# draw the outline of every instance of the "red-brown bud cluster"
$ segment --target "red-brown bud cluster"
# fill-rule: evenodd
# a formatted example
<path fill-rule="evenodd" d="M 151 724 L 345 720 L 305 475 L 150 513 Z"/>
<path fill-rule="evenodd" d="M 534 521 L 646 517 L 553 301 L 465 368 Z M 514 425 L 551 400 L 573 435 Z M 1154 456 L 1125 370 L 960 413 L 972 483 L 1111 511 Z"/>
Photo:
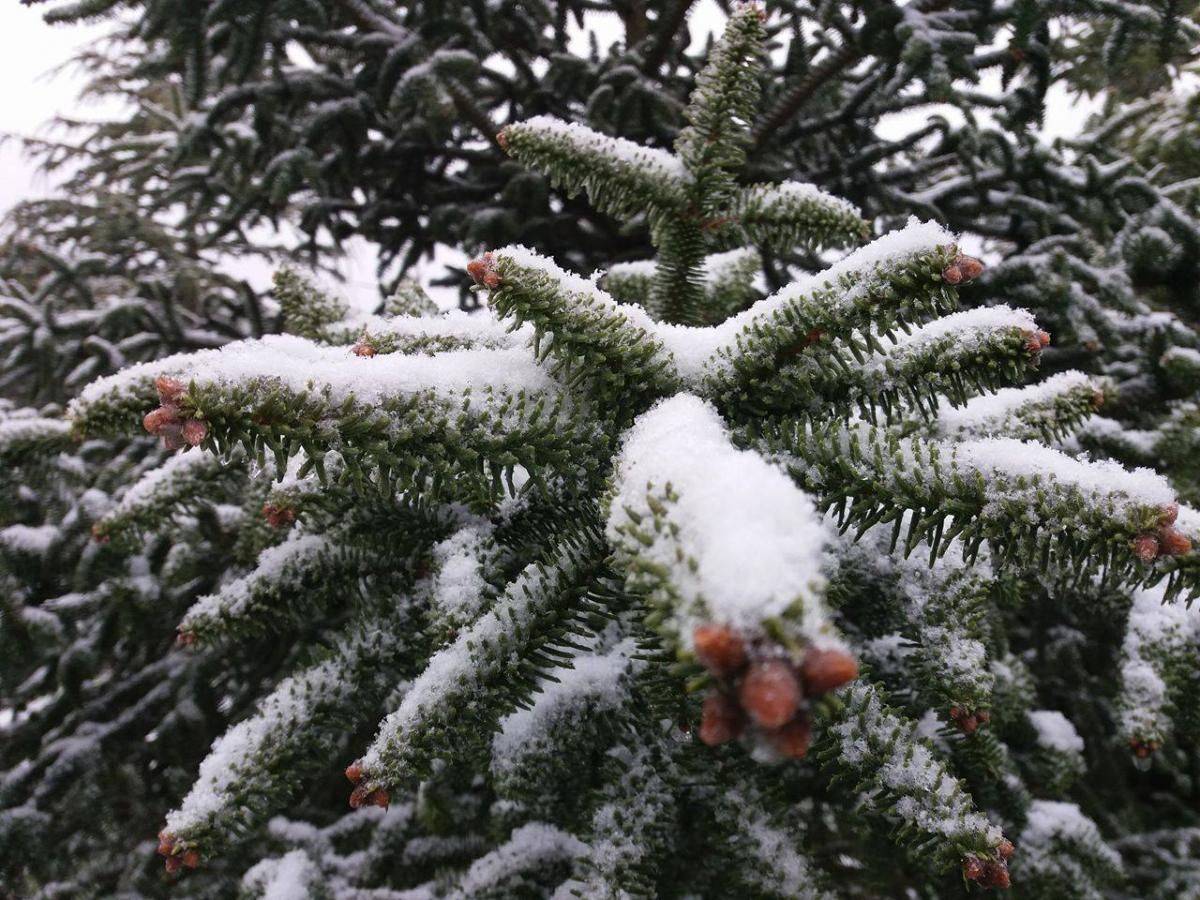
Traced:
<path fill-rule="evenodd" d="M 200 865 L 201 857 L 197 849 L 184 847 L 175 836 L 164 830 L 158 834 L 159 842 L 157 853 L 165 858 L 165 867 L 167 872 L 173 874 L 178 873 L 182 868 L 195 869 Z"/>
<path fill-rule="evenodd" d="M 491 252 L 485 252 L 482 256 L 468 263 L 466 267 L 467 272 L 476 283 L 491 289 L 498 287 L 500 283 L 500 277 L 497 271 L 495 259 Z"/>
<path fill-rule="evenodd" d="M 352 352 L 355 356 L 363 358 L 370 358 L 375 356 L 377 352 L 371 343 L 364 338 L 359 340 L 352 348 Z"/>
<path fill-rule="evenodd" d="M 186 390 L 182 383 L 167 376 L 160 376 L 155 382 L 161 405 L 147 414 L 142 421 L 146 431 L 160 438 L 164 447 L 170 450 L 182 449 L 186 445 L 197 446 L 203 442 L 208 433 L 208 426 L 201 420 L 194 418 L 185 418 L 179 404 Z"/>
<path fill-rule="evenodd" d="M 942 277 L 948 284 L 955 285 L 962 283 L 968 283 L 978 278 L 984 269 L 982 262 L 976 258 L 961 255 L 956 258 L 954 262 L 943 271 Z"/>
<path fill-rule="evenodd" d="M 1174 526 L 1179 512 L 1179 505 L 1172 503 L 1161 508 L 1157 529 L 1153 532 L 1145 532 L 1135 537 L 1132 548 L 1135 555 L 1144 562 L 1152 562 L 1160 556 L 1177 556 L 1189 554 L 1193 546 L 1190 538 Z"/>
<path fill-rule="evenodd" d="M 1050 334 L 1040 329 L 1036 331 L 1027 333 L 1024 345 L 1027 352 L 1036 357 L 1050 344 L 1051 340 Z"/>
<path fill-rule="evenodd" d="M 975 733 L 979 725 L 990 722 L 991 712 L 985 709 L 972 711 L 959 706 L 952 706 L 949 711 L 949 715 L 959 729 L 967 734 Z"/>
<path fill-rule="evenodd" d="M 193 645 L 196 640 L 196 635 L 192 632 L 184 630 L 180 630 L 177 634 L 175 642 L 177 646 L 186 647 Z"/>
<path fill-rule="evenodd" d="M 296 521 L 296 511 L 288 505 L 278 506 L 268 502 L 263 505 L 263 515 L 269 527 L 278 529 L 289 526 Z"/>
<path fill-rule="evenodd" d="M 1131 748 L 1136 758 L 1141 759 L 1147 759 L 1161 748 L 1161 742 L 1153 740 L 1140 740 L 1135 738 L 1130 741 Z"/>
<path fill-rule="evenodd" d="M 355 787 L 350 796 L 349 805 L 356 809 L 366 806 L 378 806 L 386 809 L 390 803 L 390 794 L 385 788 L 372 786 L 363 782 L 363 773 L 360 761 L 356 761 L 346 768 L 345 773 L 347 778 Z"/>
<path fill-rule="evenodd" d="M 111 537 L 103 527 L 101 523 L 97 522 L 91 526 L 91 539 L 93 543 L 104 545 L 110 543 Z"/>
<path fill-rule="evenodd" d="M 966 880 L 974 882 L 985 888 L 1007 889 L 1010 885 L 1010 877 L 1008 862 L 1014 854 L 1014 847 L 1011 841 L 1003 839 L 997 847 L 993 857 L 988 858 L 971 855 L 963 860 L 963 875 Z"/>
<path fill-rule="evenodd" d="M 507 149 L 508 145 L 508 138 L 506 133 L 506 129 L 503 129 L 495 135 L 496 144 L 503 149 Z"/>
<path fill-rule="evenodd" d="M 764 641 L 750 642 L 726 625 L 706 624 L 697 627 L 693 635 L 694 652 L 698 661 L 708 669 L 717 683 L 705 697 L 699 733 L 704 744 L 715 746 L 736 739 L 750 727 L 784 758 L 799 759 L 807 754 L 811 740 L 811 723 L 807 701 L 854 680 L 858 674 L 857 662 L 844 651 L 811 648 L 805 651 L 798 666 L 780 647 Z"/>

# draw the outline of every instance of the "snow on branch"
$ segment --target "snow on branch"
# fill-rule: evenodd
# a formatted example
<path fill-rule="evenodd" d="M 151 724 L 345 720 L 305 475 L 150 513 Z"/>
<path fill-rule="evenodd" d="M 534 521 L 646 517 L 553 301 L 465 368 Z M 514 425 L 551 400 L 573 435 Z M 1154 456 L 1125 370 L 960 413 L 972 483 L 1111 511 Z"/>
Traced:
<path fill-rule="evenodd" d="M 1046 560 L 1054 554 L 1065 576 L 1098 575 L 1109 582 L 1153 583 L 1166 578 L 1169 595 L 1200 592 L 1200 581 L 1194 568 L 1155 562 L 1175 558 L 1190 560 L 1191 540 L 1173 524 L 1178 513 L 1173 491 L 1165 479 L 1148 469 L 1126 470 L 1115 462 L 1079 460 L 1042 445 L 1003 438 L 989 438 L 946 444 L 899 437 L 867 426 L 848 427 L 838 423 L 809 427 L 793 423 L 781 425 L 753 439 L 754 444 L 776 459 L 835 512 L 840 527 L 863 530 L 881 522 L 892 523 L 894 542 L 905 532 L 902 548 L 906 556 L 924 541 L 934 559 L 959 539 L 968 563 L 974 559 L 986 539 L 997 553 L 992 562 Z"/>
<path fill-rule="evenodd" d="M 941 410 L 936 425 L 941 437 L 976 437 L 999 435 L 1025 440 L 1037 438 L 1044 440 L 1060 439 L 1085 420 L 1104 403 L 1106 383 L 1078 371 L 1067 371 L 1052 376 L 1029 386 L 1003 389 L 991 394 L 974 398 L 960 408 Z"/>
<path fill-rule="evenodd" d="M 903 826 L 899 834 L 922 847 L 922 861 L 936 870 L 947 870 L 961 861 L 969 879 L 976 864 L 982 867 L 975 880 L 996 879 L 1006 864 L 1000 852 L 1004 839 L 1001 830 L 976 809 L 967 790 L 918 734 L 917 725 L 886 707 L 878 688 L 859 682 L 842 695 L 843 705 L 833 714 L 828 755 L 822 754 L 840 778 L 859 787 L 865 807 L 875 814 Z"/>
<path fill-rule="evenodd" d="M 508 587 L 492 608 L 431 657 L 399 706 L 380 725 L 379 732 L 359 764 L 361 780 L 358 790 L 367 791 L 410 780 L 427 772 L 433 760 L 452 746 L 464 753 L 492 731 L 500 717 L 509 711 L 535 663 L 538 649 L 553 643 L 584 601 L 579 595 L 594 575 L 600 555 L 596 536 L 583 529 L 558 544 L 547 564 L 532 563 Z"/>
<path fill-rule="evenodd" d="M 696 627 L 714 622 L 756 635 L 773 627 L 806 641 L 837 642 L 822 597 L 821 555 L 827 535 L 810 499 L 755 453 L 734 449 L 717 411 L 700 399 L 683 393 L 661 403 L 635 421 L 617 460 L 607 531 L 630 588 L 646 593 L 665 618 L 664 627 L 671 638 L 690 651 Z"/>
<path fill-rule="evenodd" d="M 500 143 L 512 157 L 548 175 L 552 183 L 573 195 L 585 190 L 591 202 L 598 210 L 614 215 L 628 216 L 645 212 L 648 206 L 664 212 L 681 207 L 692 179 L 680 160 L 668 151 L 646 147 L 628 140 L 608 136 L 579 124 L 565 122 L 552 116 L 540 115 L 524 121 L 506 126 L 499 136 Z"/>
<path fill-rule="evenodd" d="M 733 199 L 732 208 L 737 227 L 747 242 L 770 244 L 777 247 L 791 247 L 800 244 L 817 247 L 830 248 L 857 243 L 869 236 L 869 226 L 855 206 L 808 183 L 787 181 L 777 184 L 759 184 L 739 189 Z"/>

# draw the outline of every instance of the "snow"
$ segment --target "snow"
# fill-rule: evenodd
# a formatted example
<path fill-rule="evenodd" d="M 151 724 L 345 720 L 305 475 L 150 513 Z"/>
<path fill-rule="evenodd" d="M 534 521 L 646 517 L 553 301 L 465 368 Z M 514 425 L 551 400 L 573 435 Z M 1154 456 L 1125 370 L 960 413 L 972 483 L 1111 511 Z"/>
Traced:
<path fill-rule="evenodd" d="M 110 514 L 111 518 L 126 515 L 148 501 L 152 502 L 155 495 L 161 489 L 171 490 L 178 489 L 178 480 L 207 465 L 219 464 L 219 460 L 212 454 L 198 448 L 190 448 L 173 455 L 162 465 L 149 471 L 130 486 Z"/>
<path fill-rule="evenodd" d="M 70 425 L 68 421 L 36 417 L 13 417 L 4 418 L 0 423 L 0 451 L 17 443 L 24 443 L 37 440 L 67 436 L 70 431 Z"/>
<path fill-rule="evenodd" d="M 959 312 L 937 318 L 907 334 L 900 333 L 895 336 L 892 347 L 886 349 L 887 357 L 894 358 L 918 353 L 933 343 L 950 336 L 956 338 L 956 348 L 965 354 L 974 350 L 998 332 L 1005 332 L 1013 329 L 1033 333 L 1037 327 L 1035 319 L 1027 310 L 1010 308 L 1004 304 Z"/>
<path fill-rule="evenodd" d="M 573 859 L 584 854 L 588 848 L 581 841 L 549 824 L 532 822 L 515 829 L 506 842 L 481 858 L 474 861 L 455 889 L 446 895 L 447 900 L 468 900 L 503 885 L 510 879 L 524 871 L 534 870 L 560 861 Z"/>
<path fill-rule="evenodd" d="M 1200 350 L 1192 348 L 1176 346 L 1169 349 L 1164 353 L 1161 359 L 1161 364 L 1166 365 L 1175 360 L 1180 360 L 1192 369 L 1200 369 Z"/>
<path fill-rule="evenodd" d="M 432 602 L 441 614 L 457 622 L 468 621 L 476 615 L 484 602 L 488 586 L 483 577 L 483 556 L 490 543 L 493 527 L 486 523 L 467 525 L 433 547 L 433 555 L 437 571 L 433 581 Z"/>
<path fill-rule="evenodd" d="M 0 544 L 9 550 L 33 556 L 44 556 L 59 534 L 58 528 L 53 525 L 30 526 L 21 524 L 6 527 L 0 531 Z"/>
<path fill-rule="evenodd" d="M 768 208 L 778 205 L 796 206 L 814 204 L 829 207 L 835 207 L 848 216 L 861 217 L 861 211 L 848 201 L 828 193 L 811 183 L 786 181 L 775 184 L 758 184 L 748 187 L 744 193 L 744 205 L 756 208 Z"/>
<path fill-rule="evenodd" d="M 1141 740 L 1163 739 L 1172 726 L 1168 711 L 1168 688 L 1163 676 L 1164 661 L 1187 651 L 1189 646 L 1200 641 L 1200 603 L 1189 607 L 1176 603 L 1165 603 L 1165 585 L 1134 591 L 1123 644 L 1123 657 L 1121 665 L 1121 727 L 1128 737 Z"/>
<path fill-rule="evenodd" d="M 234 618 L 244 613 L 250 606 L 257 591 L 264 586 L 270 586 L 285 579 L 291 570 L 302 566 L 332 546 L 330 539 L 322 535 L 303 534 L 293 530 L 283 543 L 266 549 L 260 555 L 252 572 L 226 585 L 215 593 L 199 598 L 188 611 L 179 628 L 186 631 L 198 621 L 209 619 Z"/>
<path fill-rule="evenodd" d="M 820 570 L 827 534 L 811 500 L 785 474 L 754 453 L 733 448 L 717 410 L 693 395 L 681 394 L 663 401 L 638 418 L 628 433 L 616 464 L 615 487 L 607 529 L 612 544 L 669 572 L 672 588 L 680 594 L 680 602 L 672 603 L 675 626 L 685 646 L 690 647 L 694 626 L 711 621 L 757 632 L 767 620 L 780 620 L 800 600 L 801 630 L 808 638 L 835 640 L 820 593 L 824 580 Z M 666 505 L 667 531 L 659 529 L 649 547 L 628 537 L 624 531 L 641 517 L 641 531 L 657 528 L 649 497 L 662 498 L 669 487 L 677 497 Z"/>
<path fill-rule="evenodd" d="M 750 864 L 742 867 L 748 878 L 770 896 L 791 898 L 795 900 L 814 900 L 828 896 L 814 883 L 810 861 L 795 847 L 801 835 L 775 826 L 762 811 L 766 800 L 756 791 L 731 788 L 715 802 L 719 815 L 732 819 L 741 839 L 737 845 L 739 852 L 744 851 L 750 858 Z"/>
<path fill-rule="evenodd" d="M 842 761 L 854 768 L 878 770 L 871 780 L 901 795 L 891 807 L 894 813 L 920 831 L 942 835 L 951 840 L 963 839 L 968 835 L 982 835 L 990 845 L 998 844 L 1002 836 L 1001 830 L 973 808 L 971 798 L 927 745 L 913 739 L 912 725 L 885 710 L 874 687 L 856 681 L 846 698 L 850 714 L 831 729 L 839 739 Z"/>
<path fill-rule="evenodd" d="M 1010 480 L 1015 478 L 1038 479 L 1046 485 L 1068 485 L 1096 500 L 1106 498 L 1119 508 L 1131 506 L 1166 506 L 1174 501 L 1175 493 L 1164 477 L 1148 468 L 1127 470 L 1114 461 L 1077 459 L 1038 443 L 1002 438 L 984 438 L 960 442 L 951 446 L 960 469 L 974 470 L 990 480 L 1001 474 Z"/>
<path fill-rule="evenodd" d="M 993 393 L 976 397 L 960 408 L 943 408 L 939 415 L 937 424 L 940 434 L 948 436 L 967 432 L 988 433 L 1001 428 L 1007 418 L 1025 407 L 1048 403 L 1075 390 L 1084 388 L 1098 390 L 1099 386 L 1089 375 L 1078 371 L 1072 370 L 1059 373 L 1030 386 L 1002 389 Z"/>
<path fill-rule="evenodd" d="M 554 590 L 555 572 L 550 568 L 531 563 L 511 584 L 491 609 L 430 658 L 424 670 L 413 682 L 397 709 L 384 719 L 375 738 L 362 761 L 363 770 L 370 775 L 379 769 L 384 751 L 427 716 L 446 716 L 452 714 L 447 704 L 453 697 L 471 693 L 495 674 L 497 670 L 516 661 L 517 635 L 526 633 L 530 622 L 559 596 Z M 560 557 L 563 566 L 569 565 Z"/>
<path fill-rule="evenodd" d="M 1119 856 L 1105 845 L 1096 824 L 1081 812 L 1075 803 L 1044 800 L 1034 800 L 1029 806 L 1027 824 L 1020 837 L 1021 851 L 1040 854 L 1052 849 L 1054 844 L 1063 841 L 1095 849 L 1115 865 L 1119 865 Z"/>
<path fill-rule="evenodd" d="M 1029 712 L 1028 717 L 1037 732 L 1037 744 L 1044 748 L 1066 753 L 1082 753 L 1084 749 L 1084 742 L 1077 732 L 1074 726 L 1061 712 L 1050 710 L 1034 710 Z"/>
<path fill-rule="evenodd" d="M 839 304 L 848 305 L 872 285 L 875 270 L 901 259 L 955 243 L 954 236 L 935 223 L 921 223 L 913 218 L 906 227 L 889 233 L 854 251 L 825 271 L 803 277 L 737 315 L 711 327 L 697 327 L 655 321 L 640 305 L 620 304 L 591 280 L 564 270 L 551 260 L 525 247 L 514 245 L 495 251 L 496 258 L 507 258 L 519 266 L 536 270 L 558 281 L 565 295 L 581 295 L 610 314 L 622 316 L 634 327 L 660 342 L 672 357 L 680 377 L 691 387 L 699 386 L 707 372 L 722 370 L 728 363 L 717 357 L 723 353 L 736 353 L 739 339 L 747 336 L 754 327 L 817 288 L 836 284 L 843 275 L 854 273 L 860 277 L 858 283 L 838 299 Z"/>
<path fill-rule="evenodd" d="M 668 151 L 644 146 L 629 140 L 608 136 L 577 123 L 569 123 L 552 116 L 538 115 L 508 127 L 535 132 L 547 137 L 560 140 L 588 154 L 608 160 L 613 160 L 643 170 L 652 170 L 646 173 L 660 178 L 677 181 L 682 184 L 690 181 L 691 177 L 680 159 Z"/>
<path fill-rule="evenodd" d="M 261 892 L 259 900 L 300 900 L 311 895 L 310 889 L 321 873 L 303 850 L 296 849 L 277 859 L 269 858 L 260 861 L 245 872 L 241 885 L 248 891 Z"/>
<path fill-rule="evenodd" d="M 267 748 L 284 739 L 280 736 L 305 725 L 311 709 L 335 692 L 344 688 L 344 675 L 334 660 L 328 660 L 282 682 L 262 701 L 256 714 L 234 726 L 214 742 L 211 750 L 200 766 L 196 781 L 180 806 L 167 815 L 165 829 L 177 836 L 192 828 L 201 827 L 235 799 L 235 790 L 242 781 L 254 778 L 262 761 L 257 758 Z"/>
<path fill-rule="evenodd" d="M 523 348 L 455 350 L 433 355 L 382 354 L 371 358 L 357 357 L 349 347 L 324 347 L 292 335 L 277 335 L 229 344 L 219 350 L 194 353 L 185 363 L 159 366 L 161 372 L 201 384 L 229 385 L 258 379 L 279 383 L 296 392 L 327 387 L 335 404 L 353 395 L 359 403 L 374 404 L 397 395 L 431 391 L 442 396 L 492 386 L 509 390 L 553 390 L 553 382 Z"/>
<path fill-rule="evenodd" d="M 538 748 L 552 729 L 563 725 L 564 720 L 573 711 L 591 714 L 604 710 L 615 709 L 629 697 L 628 675 L 644 668 L 644 661 L 632 659 L 637 649 L 633 639 L 627 639 L 605 654 L 584 653 L 572 657 L 572 668 L 555 668 L 554 675 L 558 682 L 544 681 L 529 708 L 517 710 L 503 719 L 492 743 L 492 771 L 499 774 L 518 764 L 523 755 Z"/>

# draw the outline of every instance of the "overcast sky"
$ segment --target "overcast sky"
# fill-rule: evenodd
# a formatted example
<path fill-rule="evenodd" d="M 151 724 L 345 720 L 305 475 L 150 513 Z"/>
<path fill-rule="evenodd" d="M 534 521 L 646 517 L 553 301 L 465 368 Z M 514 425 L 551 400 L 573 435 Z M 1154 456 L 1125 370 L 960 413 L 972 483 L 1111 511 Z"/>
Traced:
<path fill-rule="evenodd" d="M 3 101 L 0 105 L 0 133 L 33 134 L 58 112 L 87 109 L 74 101 L 80 86 L 79 73 L 65 72 L 53 77 L 50 72 L 71 58 L 76 49 L 104 34 L 102 26 L 47 26 L 41 19 L 42 9 L 25 7 L 12 0 L 0 0 L 0 83 L 5 86 Z M 15 144 L 9 140 L 0 149 L 0 210 L 5 210 L 20 198 L 46 192 L 46 181 L 38 178 Z"/>

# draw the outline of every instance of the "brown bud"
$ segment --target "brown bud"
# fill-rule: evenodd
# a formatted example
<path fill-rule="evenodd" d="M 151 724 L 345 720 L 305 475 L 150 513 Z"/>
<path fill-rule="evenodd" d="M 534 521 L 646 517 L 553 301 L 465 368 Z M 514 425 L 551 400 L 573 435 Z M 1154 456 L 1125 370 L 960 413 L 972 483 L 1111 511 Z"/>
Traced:
<path fill-rule="evenodd" d="M 489 271 L 484 274 L 482 281 L 485 286 L 490 289 L 494 289 L 500 285 L 500 276 L 494 271 Z"/>
<path fill-rule="evenodd" d="M 499 282 L 498 276 L 492 279 L 495 283 L 488 283 L 489 276 L 495 276 L 495 260 L 493 254 L 486 251 L 482 256 L 468 263 L 466 267 L 467 272 L 473 280 L 488 287 L 495 287 Z"/>
<path fill-rule="evenodd" d="M 185 392 L 185 386 L 179 381 L 168 376 L 162 375 L 157 378 L 155 384 L 157 392 L 163 405 L 174 405 Z"/>
<path fill-rule="evenodd" d="M 1047 332 L 1043 330 L 1038 330 L 1035 334 L 1038 339 L 1040 344 L 1043 349 L 1051 344 L 1051 335 Z"/>
<path fill-rule="evenodd" d="M 699 736 L 707 746 L 716 746 L 735 739 L 740 733 L 743 725 L 741 711 L 736 702 L 719 690 L 713 689 L 707 695 L 704 701 Z"/>
<path fill-rule="evenodd" d="M 951 265 L 944 270 L 942 274 L 943 279 L 950 285 L 956 285 L 963 281 L 963 274 L 960 268 L 956 265 Z"/>
<path fill-rule="evenodd" d="M 167 856 L 171 853 L 175 843 L 175 836 L 164 829 L 158 833 L 159 842 L 157 850 L 158 855 Z"/>
<path fill-rule="evenodd" d="M 695 654 L 700 663 L 717 674 L 732 674 L 741 669 L 747 662 L 745 643 L 730 627 L 716 624 L 702 624 L 695 629 L 693 636 Z"/>
<path fill-rule="evenodd" d="M 111 537 L 103 528 L 102 523 L 94 523 L 91 528 L 91 538 L 94 543 L 102 545 L 110 543 Z"/>
<path fill-rule="evenodd" d="M 1159 557 L 1160 547 L 1158 538 L 1151 534 L 1140 534 L 1133 540 L 1133 552 L 1139 559 L 1145 562 L 1151 562 Z"/>
<path fill-rule="evenodd" d="M 503 129 L 497 133 L 495 137 L 497 144 L 503 149 L 507 149 L 508 145 L 508 140 L 506 132 L 507 129 Z"/>
<path fill-rule="evenodd" d="M 1013 843 L 1007 839 L 1003 839 L 997 847 L 997 853 L 1001 859 L 1006 861 L 1012 858 L 1015 851 Z"/>
<path fill-rule="evenodd" d="M 1188 536 L 1173 526 L 1168 526 L 1158 529 L 1158 539 L 1161 550 L 1165 555 L 1176 556 L 1188 554 L 1192 548 L 1192 542 Z"/>
<path fill-rule="evenodd" d="M 1027 352 L 1032 355 L 1039 355 L 1043 346 L 1036 332 L 1026 333 L 1024 347 Z"/>
<path fill-rule="evenodd" d="M 163 405 L 146 414 L 143 419 L 143 425 L 146 431 L 152 434 L 157 434 L 165 427 L 176 424 L 179 420 L 180 414 L 178 407 L 171 405 Z"/>
<path fill-rule="evenodd" d="M 355 356 L 363 358 L 371 358 L 376 355 L 376 351 L 370 343 L 361 340 L 352 347 L 352 352 Z"/>
<path fill-rule="evenodd" d="M 196 869 L 200 864 L 200 854 L 195 849 L 188 849 L 182 856 L 182 862 L 185 867 L 189 869 Z"/>
<path fill-rule="evenodd" d="M 378 788 L 370 794 L 369 798 L 370 804 L 387 809 L 390 804 L 390 796 L 388 791 L 383 788 Z"/>
<path fill-rule="evenodd" d="M 351 808 L 357 809 L 369 803 L 373 789 L 367 785 L 360 783 L 353 789 L 349 799 L 349 804 Z"/>
<path fill-rule="evenodd" d="M 1172 503 L 1161 507 L 1161 514 L 1159 520 L 1159 525 L 1166 526 L 1174 525 L 1177 520 L 1179 512 L 1179 507 L 1177 503 Z"/>
<path fill-rule="evenodd" d="M 983 879 L 985 869 L 982 861 L 977 856 L 967 856 L 963 862 L 963 874 L 964 878 L 970 881 L 979 882 Z"/>
<path fill-rule="evenodd" d="M 985 724 L 991 721 L 991 712 L 988 710 L 980 710 L 975 713 L 976 718 L 980 724 Z"/>
<path fill-rule="evenodd" d="M 967 256 L 962 256 L 955 262 L 961 273 L 964 281 L 970 282 L 979 277 L 982 273 L 984 269 L 983 263 L 979 260 L 975 258 Z"/>
<path fill-rule="evenodd" d="M 858 677 L 858 664 L 854 657 L 843 651 L 835 649 L 824 650 L 818 649 L 809 649 L 805 655 L 800 668 L 806 695 L 819 696 L 854 680 Z"/>
<path fill-rule="evenodd" d="M 345 776 L 351 783 L 357 785 L 362 780 L 363 774 L 360 763 L 356 761 L 350 765 L 345 770 Z"/>
<path fill-rule="evenodd" d="M 181 431 L 183 440 L 188 444 L 192 446 L 199 446 L 204 440 L 208 433 L 208 426 L 201 420 L 192 418 L 187 420 L 183 423 Z"/>
<path fill-rule="evenodd" d="M 792 668 L 784 659 L 768 659 L 751 665 L 740 686 L 739 697 L 742 707 L 763 728 L 774 729 L 781 727 L 793 717 L 798 709 L 802 696 L 800 682 Z"/>
<path fill-rule="evenodd" d="M 798 715 L 779 729 L 768 734 L 768 740 L 771 746 L 783 756 L 789 759 L 803 759 L 807 754 L 811 744 L 811 721 L 803 715 Z"/>
<path fill-rule="evenodd" d="M 190 646 L 195 643 L 196 637 L 193 632 L 181 630 L 177 634 L 175 642 L 177 646 L 184 647 Z"/>
<path fill-rule="evenodd" d="M 166 871 L 170 874 L 175 874 L 179 872 L 182 866 L 182 862 L 179 856 L 175 855 L 168 855 L 165 860 L 165 865 Z"/>
<path fill-rule="evenodd" d="M 184 439 L 182 426 L 175 423 L 162 426 L 158 429 L 157 434 L 160 438 L 164 448 L 172 451 L 181 449 L 186 445 Z"/>
<path fill-rule="evenodd" d="M 1091 405 L 1094 410 L 1098 410 L 1104 406 L 1106 399 L 1104 392 L 1100 390 L 1095 390 L 1091 399 Z"/>
<path fill-rule="evenodd" d="M 263 507 L 263 515 L 270 528 L 280 528 L 285 527 L 293 523 L 296 518 L 296 513 L 290 506 L 276 506 L 270 503 L 266 503 Z"/>
<path fill-rule="evenodd" d="M 1005 889 L 1009 888 L 1011 883 L 1010 874 L 1006 863 L 1002 860 L 993 860 L 986 863 L 984 867 L 985 871 L 983 880 L 981 884 L 986 887 Z"/>

